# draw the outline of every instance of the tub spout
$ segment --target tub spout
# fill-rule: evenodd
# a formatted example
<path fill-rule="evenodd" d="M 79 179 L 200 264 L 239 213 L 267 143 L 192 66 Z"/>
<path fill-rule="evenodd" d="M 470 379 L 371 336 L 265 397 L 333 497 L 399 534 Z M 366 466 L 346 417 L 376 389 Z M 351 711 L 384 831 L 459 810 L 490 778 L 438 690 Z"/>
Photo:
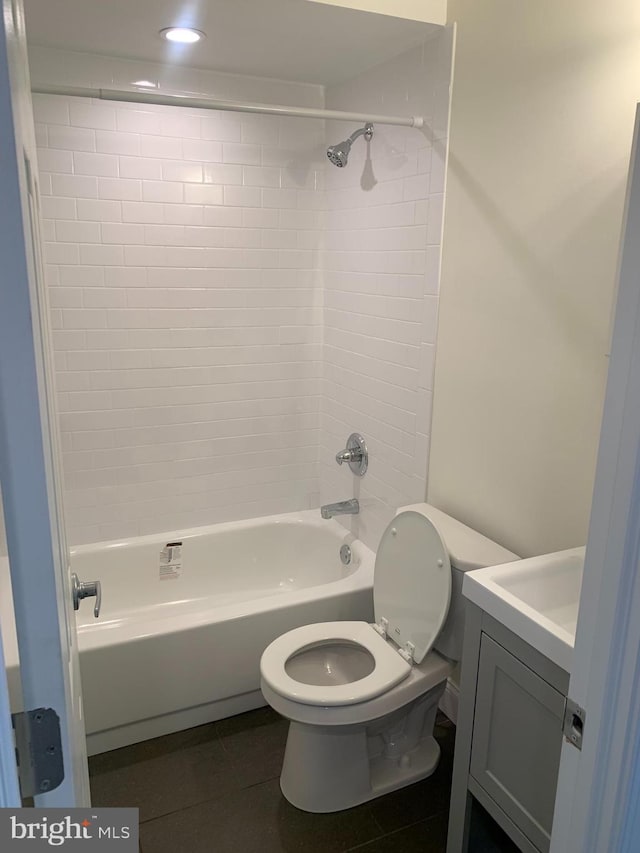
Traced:
<path fill-rule="evenodd" d="M 337 515 L 344 515 L 342 514 L 354 515 L 359 513 L 359 502 L 356 498 L 325 505 L 321 507 L 321 516 L 325 519 L 329 519 Z"/>

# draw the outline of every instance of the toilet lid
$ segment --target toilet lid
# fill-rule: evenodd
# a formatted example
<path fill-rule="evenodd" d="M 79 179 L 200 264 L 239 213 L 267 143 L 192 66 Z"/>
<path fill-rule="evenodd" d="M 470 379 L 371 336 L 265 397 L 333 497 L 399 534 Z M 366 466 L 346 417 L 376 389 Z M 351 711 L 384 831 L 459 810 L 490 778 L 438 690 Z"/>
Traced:
<path fill-rule="evenodd" d="M 380 624 L 383 618 L 388 621 L 387 634 L 402 649 L 410 642 L 415 648 L 412 659 L 419 664 L 432 647 L 446 619 L 451 597 L 451 568 L 448 552 L 437 530 L 429 519 L 416 511 L 405 511 L 397 515 L 383 533 L 376 557 L 374 577 L 374 607 L 376 623 Z"/>

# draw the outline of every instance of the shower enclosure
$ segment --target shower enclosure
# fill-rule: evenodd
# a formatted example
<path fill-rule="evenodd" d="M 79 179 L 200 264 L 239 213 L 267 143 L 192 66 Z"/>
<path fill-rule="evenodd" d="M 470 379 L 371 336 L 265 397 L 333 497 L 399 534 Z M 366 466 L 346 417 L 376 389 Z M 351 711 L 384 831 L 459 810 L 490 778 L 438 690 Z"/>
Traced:
<path fill-rule="evenodd" d="M 303 509 L 358 496 L 362 513 L 346 523 L 372 548 L 397 507 L 425 498 L 452 49 L 452 31 L 443 28 L 425 43 L 341 83 L 323 87 L 180 69 L 172 81 L 172 70 L 113 58 L 96 65 L 91 56 L 34 48 L 31 57 L 47 269 L 64 459 L 66 513 L 71 544 L 83 544 Z M 333 463 L 334 455 L 354 429 L 368 435 L 372 465 L 361 484 Z M 125 85 L 125 81 L 157 80 L 164 74 L 163 92 Z M 342 144 L 327 146 L 356 123 L 365 123 Z M 349 167 L 335 170 L 326 155 L 333 151 L 338 161 Z"/>

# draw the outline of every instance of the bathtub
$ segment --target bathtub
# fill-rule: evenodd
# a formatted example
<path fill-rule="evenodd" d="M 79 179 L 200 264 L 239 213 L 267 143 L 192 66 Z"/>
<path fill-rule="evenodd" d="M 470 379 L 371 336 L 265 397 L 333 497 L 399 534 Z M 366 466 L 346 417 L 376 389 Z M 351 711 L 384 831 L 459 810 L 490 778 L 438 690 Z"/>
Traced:
<path fill-rule="evenodd" d="M 78 634 L 88 752 L 93 754 L 236 714 L 265 704 L 259 689 L 259 659 L 265 647 L 283 632 L 310 622 L 349 619 L 373 621 L 373 553 L 334 520 L 323 520 L 315 510 L 72 548 L 71 565 L 82 581 L 102 581 L 102 608 L 99 619 L 93 617 L 94 598 L 83 602 L 77 616 Z M 345 542 L 353 549 L 350 565 L 342 564 L 338 551 Z M 7 664 L 16 666 L 15 643 L 5 638 Z"/>

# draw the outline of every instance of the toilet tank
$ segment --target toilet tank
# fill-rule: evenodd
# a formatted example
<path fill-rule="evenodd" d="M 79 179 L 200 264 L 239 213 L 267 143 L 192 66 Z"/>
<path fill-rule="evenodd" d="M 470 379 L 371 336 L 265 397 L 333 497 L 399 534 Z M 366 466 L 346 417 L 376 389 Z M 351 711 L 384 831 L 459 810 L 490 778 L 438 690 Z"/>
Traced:
<path fill-rule="evenodd" d="M 462 654 L 465 609 L 462 588 L 464 573 L 472 570 L 518 560 L 518 556 L 436 508 L 426 503 L 419 503 L 399 508 L 398 513 L 411 510 L 426 516 L 436 527 L 449 553 L 452 572 L 452 583 L 451 600 L 447 618 L 434 647 L 441 654 L 454 661 L 459 661 Z"/>

